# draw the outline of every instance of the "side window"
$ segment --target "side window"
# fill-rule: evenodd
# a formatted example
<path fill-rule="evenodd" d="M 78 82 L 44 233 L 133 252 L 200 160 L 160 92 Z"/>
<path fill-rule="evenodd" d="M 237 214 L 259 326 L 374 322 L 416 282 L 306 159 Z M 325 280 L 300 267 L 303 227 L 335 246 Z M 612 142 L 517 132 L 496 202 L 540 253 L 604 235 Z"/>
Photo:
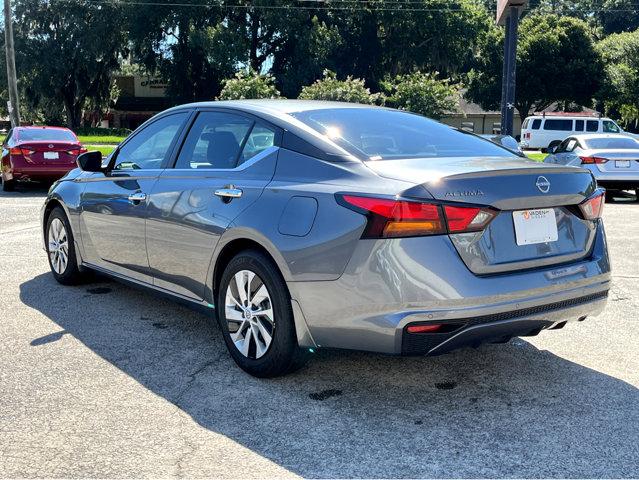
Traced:
<path fill-rule="evenodd" d="M 534 119 L 532 125 L 532 129 L 535 130 L 539 130 L 541 125 L 541 119 Z"/>
<path fill-rule="evenodd" d="M 608 133 L 618 133 L 620 132 L 620 128 L 612 121 L 608 120 L 604 120 L 603 123 L 603 132 Z"/>
<path fill-rule="evenodd" d="M 223 112 L 201 112 L 196 119 L 189 132 L 178 157 L 175 168 L 180 169 L 232 169 L 237 166 L 240 153 L 254 122 L 242 116 Z"/>
<path fill-rule="evenodd" d="M 575 123 L 575 131 L 579 132 L 583 132 L 584 130 L 584 120 L 576 120 Z"/>
<path fill-rule="evenodd" d="M 577 142 L 576 139 L 572 138 L 568 139 L 565 150 L 567 152 L 572 152 L 575 148 L 577 146 Z"/>
<path fill-rule="evenodd" d="M 275 131 L 265 126 L 258 124 L 256 124 L 253 128 L 245 144 L 240 157 L 238 165 L 247 161 L 264 150 L 275 145 Z"/>
<path fill-rule="evenodd" d="M 13 129 L 10 129 L 6 137 L 3 142 L 3 145 L 8 145 L 13 133 Z"/>
<path fill-rule="evenodd" d="M 597 132 L 599 128 L 599 121 L 597 120 L 588 120 L 586 123 L 586 131 L 589 132 Z"/>
<path fill-rule="evenodd" d="M 189 114 L 185 112 L 167 116 L 152 123 L 133 136 L 119 151 L 116 158 L 115 170 L 159 169 L 169 153 L 169 148 L 180 131 Z"/>
<path fill-rule="evenodd" d="M 572 131 L 573 127 L 573 120 L 557 119 L 547 119 L 544 124 L 544 130 L 563 131 Z"/>

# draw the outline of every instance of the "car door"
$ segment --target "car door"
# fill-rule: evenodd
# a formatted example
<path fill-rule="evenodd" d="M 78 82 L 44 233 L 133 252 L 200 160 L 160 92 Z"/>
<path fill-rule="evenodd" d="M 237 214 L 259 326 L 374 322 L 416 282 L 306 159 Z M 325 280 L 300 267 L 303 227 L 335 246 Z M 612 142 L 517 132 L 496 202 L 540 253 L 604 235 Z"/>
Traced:
<path fill-rule="evenodd" d="M 147 256 L 145 237 L 146 212 L 149 194 L 170 156 L 173 147 L 191 112 L 183 111 L 163 116 L 142 127 L 121 145 L 110 159 L 109 170 L 105 173 L 95 173 L 82 178 L 86 184 L 80 198 L 80 218 L 84 262 L 143 282 L 152 283 Z"/>
<path fill-rule="evenodd" d="M 147 246 L 154 285 L 193 299 L 203 300 L 213 251 L 221 235 L 239 214 L 258 199 L 274 175 L 280 135 L 279 129 L 250 116 L 230 111 L 216 110 L 203 110 L 197 114 L 179 151 L 173 167 L 163 171 L 153 189 L 149 201 L 147 228 Z"/>

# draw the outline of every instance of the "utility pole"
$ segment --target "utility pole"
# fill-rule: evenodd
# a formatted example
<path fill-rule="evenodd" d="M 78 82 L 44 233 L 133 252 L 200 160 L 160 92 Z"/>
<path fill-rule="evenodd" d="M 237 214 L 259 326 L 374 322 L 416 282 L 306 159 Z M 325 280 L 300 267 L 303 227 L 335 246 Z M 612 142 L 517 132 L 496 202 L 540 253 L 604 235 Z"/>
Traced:
<path fill-rule="evenodd" d="M 10 0 L 4 0 L 4 13 L 5 35 L 6 57 L 6 66 L 8 86 L 8 92 L 9 96 L 8 109 L 12 127 L 20 126 L 19 104 L 17 84 L 17 78 L 15 62 L 15 53 L 11 12 L 11 7 Z"/>
<path fill-rule="evenodd" d="M 527 5 L 527 0 L 499 0 L 497 12 L 497 23 L 505 26 L 504 58 L 502 84 L 501 113 L 501 134 L 513 136 L 514 132 L 515 91 L 516 83 L 516 58 L 519 18 L 522 10 Z"/>

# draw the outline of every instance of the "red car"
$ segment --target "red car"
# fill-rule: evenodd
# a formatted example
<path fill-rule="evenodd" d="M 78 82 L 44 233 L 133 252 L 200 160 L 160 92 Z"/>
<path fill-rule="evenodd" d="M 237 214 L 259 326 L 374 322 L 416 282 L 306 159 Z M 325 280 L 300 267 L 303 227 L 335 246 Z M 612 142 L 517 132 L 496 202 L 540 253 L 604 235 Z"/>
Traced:
<path fill-rule="evenodd" d="M 40 180 L 49 181 L 58 179 L 76 167 L 76 159 L 79 154 L 86 152 L 75 134 L 67 128 L 42 126 L 14 127 L 9 133 L 2 146 L 1 173 L 2 189 L 9 192 L 14 188 L 16 181 Z"/>

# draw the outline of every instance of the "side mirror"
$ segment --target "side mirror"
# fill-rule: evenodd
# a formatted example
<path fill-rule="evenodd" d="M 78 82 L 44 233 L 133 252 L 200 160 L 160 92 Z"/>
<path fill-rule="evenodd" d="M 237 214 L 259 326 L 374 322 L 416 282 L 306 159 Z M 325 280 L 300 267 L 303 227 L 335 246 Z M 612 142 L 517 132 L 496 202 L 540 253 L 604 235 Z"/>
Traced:
<path fill-rule="evenodd" d="M 103 172 L 102 163 L 102 153 L 98 151 L 89 151 L 78 156 L 76 162 L 78 166 L 82 171 L 91 172 Z"/>
<path fill-rule="evenodd" d="M 547 151 L 548 154 L 553 154 L 557 151 L 558 147 L 559 146 L 555 145 L 553 146 L 548 148 Z"/>

